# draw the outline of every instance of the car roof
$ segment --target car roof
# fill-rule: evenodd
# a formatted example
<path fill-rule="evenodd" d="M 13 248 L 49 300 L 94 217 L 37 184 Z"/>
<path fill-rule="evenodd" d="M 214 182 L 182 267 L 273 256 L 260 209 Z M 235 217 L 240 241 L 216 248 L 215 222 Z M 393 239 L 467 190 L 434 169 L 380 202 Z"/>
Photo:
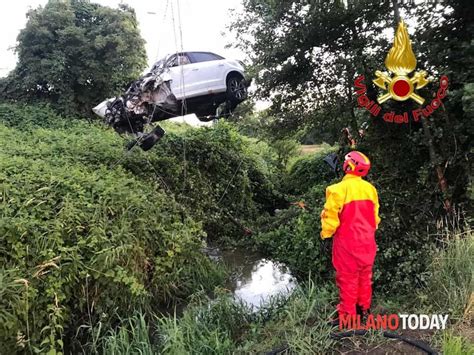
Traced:
<path fill-rule="evenodd" d="M 165 57 L 164 57 L 160 59 L 168 58 L 173 55 L 177 54 L 188 53 L 207 53 L 219 56 L 224 58 L 225 57 L 217 53 L 211 51 L 205 50 L 182 50 L 184 51 L 180 51 L 167 54 Z"/>

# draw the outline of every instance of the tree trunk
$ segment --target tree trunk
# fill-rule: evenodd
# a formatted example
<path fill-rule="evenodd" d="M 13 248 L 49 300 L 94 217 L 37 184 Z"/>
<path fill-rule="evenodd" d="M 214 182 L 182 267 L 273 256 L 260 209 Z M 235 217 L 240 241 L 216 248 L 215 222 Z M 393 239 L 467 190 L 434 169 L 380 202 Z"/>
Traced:
<path fill-rule="evenodd" d="M 398 0 L 392 0 L 392 2 L 394 10 L 394 21 L 395 21 L 394 26 L 395 34 L 397 29 L 399 22 L 400 24 L 400 15 L 398 5 Z"/>
<path fill-rule="evenodd" d="M 447 213 L 451 213 L 452 209 L 451 202 L 448 196 L 448 187 L 446 179 L 445 179 L 443 170 L 441 166 L 437 162 L 437 156 L 434 148 L 433 139 L 430 129 L 428 119 L 422 117 L 421 121 L 427 145 L 429 150 L 430 160 L 435 167 L 435 171 L 438 181 L 439 186 L 444 198 L 444 207 Z"/>

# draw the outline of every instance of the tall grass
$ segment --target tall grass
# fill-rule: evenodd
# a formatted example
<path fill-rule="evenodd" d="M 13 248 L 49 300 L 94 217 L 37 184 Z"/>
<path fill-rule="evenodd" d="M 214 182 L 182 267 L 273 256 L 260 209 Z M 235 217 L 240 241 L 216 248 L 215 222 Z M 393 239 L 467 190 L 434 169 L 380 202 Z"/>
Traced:
<path fill-rule="evenodd" d="M 162 349 L 163 353 L 177 354 L 182 353 L 201 354 L 264 353 L 273 349 L 286 348 L 291 352 L 298 353 L 326 353 L 334 345 L 329 335 L 330 331 L 327 321 L 333 309 L 328 303 L 332 296 L 328 289 L 318 287 L 310 281 L 306 284 L 298 287 L 287 299 L 280 297 L 275 297 L 254 313 L 244 305 L 236 302 L 228 296 L 222 295 L 217 299 L 208 303 L 204 302 L 188 308 L 181 319 L 161 319 L 160 326 L 160 332 L 163 338 Z"/>
<path fill-rule="evenodd" d="M 474 235 L 472 231 L 468 231 L 464 233 L 451 234 L 445 237 L 446 248 L 437 255 L 435 255 L 430 266 L 431 276 L 425 291 L 428 303 L 431 305 L 431 310 L 443 313 L 450 313 L 450 320 L 458 320 L 462 319 L 468 306 L 471 295 L 474 291 Z"/>
<path fill-rule="evenodd" d="M 466 339 L 460 336 L 456 336 L 449 332 L 444 334 L 443 338 L 442 353 L 448 355 L 470 355 L 474 354 L 474 344 L 471 343 Z"/>
<path fill-rule="evenodd" d="M 266 341 L 260 336 L 257 344 L 271 343 L 274 350 L 278 344 L 287 344 L 289 352 L 300 354 L 305 353 L 326 353 L 334 347 L 334 342 L 330 337 L 331 329 L 327 322 L 334 310 L 334 305 L 329 301 L 335 297 L 330 290 L 316 285 L 310 280 L 305 286 L 299 287 L 293 292 L 288 301 L 282 309 L 279 317 L 265 325 L 263 335 L 269 336 Z"/>
<path fill-rule="evenodd" d="M 195 298 L 184 312 L 181 318 L 177 319 L 176 316 L 168 318 L 160 318 L 159 323 L 159 330 L 162 343 L 161 349 L 162 353 L 173 354 L 196 353 L 194 354 L 223 354 L 230 353 L 236 349 L 236 343 L 240 336 L 249 328 L 251 321 L 251 311 L 243 304 L 236 302 L 227 294 L 221 292 L 219 296 L 213 300 L 209 299 L 203 295 Z"/>
<path fill-rule="evenodd" d="M 122 319 L 120 328 L 108 330 L 106 334 L 101 334 L 102 327 L 99 323 L 95 330 L 96 336 L 93 341 L 89 346 L 90 352 L 96 354 L 119 355 L 137 354 L 148 355 L 156 354 L 158 350 L 155 345 L 152 345 L 153 341 L 150 335 L 150 329 L 144 315 L 138 312 L 127 319 Z"/>
<path fill-rule="evenodd" d="M 246 305 L 237 301 L 225 290 L 221 290 L 215 299 L 208 298 L 204 292 L 196 294 L 181 316 L 157 316 L 146 319 L 142 314 L 138 313 L 121 324 L 119 328 L 106 334 L 100 334 L 91 346 L 90 352 L 108 354 L 150 354 L 154 353 L 169 354 L 232 354 L 263 353 L 276 349 L 285 349 L 293 353 L 326 353 L 333 348 L 334 342 L 330 337 L 330 327 L 326 324 L 334 308 L 328 304 L 333 295 L 327 289 L 319 288 L 311 281 L 299 287 L 288 298 L 274 297 L 258 310 L 254 311 Z M 99 324 L 93 332 L 99 335 Z"/>

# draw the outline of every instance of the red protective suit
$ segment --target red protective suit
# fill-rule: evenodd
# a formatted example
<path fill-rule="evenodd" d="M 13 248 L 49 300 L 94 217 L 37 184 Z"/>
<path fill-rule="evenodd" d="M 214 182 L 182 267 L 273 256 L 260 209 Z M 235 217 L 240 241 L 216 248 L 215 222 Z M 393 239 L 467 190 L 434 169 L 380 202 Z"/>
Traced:
<path fill-rule="evenodd" d="M 356 315 L 356 304 L 361 306 L 363 310 L 368 310 L 371 304 L 372 290 L 372 269 L 376 252 L 375 231 L 380 221 L 378 214 L 379 206 L 377 192 L 374 186 L 359 176 L 347 174 L 340 183 L 329 186 L 326 190 L 326 202 L 321 217 L 322 227 L 321 238 L 329 238 L 334 234 L 332 259 L 336 274 L 336 281 L 340 294 L 340 302 L 337 308 L 340 315 L 345 314 Z"/>

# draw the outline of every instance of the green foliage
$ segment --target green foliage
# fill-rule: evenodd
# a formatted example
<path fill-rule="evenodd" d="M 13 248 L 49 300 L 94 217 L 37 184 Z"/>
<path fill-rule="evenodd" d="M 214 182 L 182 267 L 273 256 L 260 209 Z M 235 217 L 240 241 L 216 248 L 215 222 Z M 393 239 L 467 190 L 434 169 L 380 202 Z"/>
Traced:
<path fill-rule="evenodd" d="M 438 248 L 437 241 L 433 236 L 437 231 L 434 222 L 445 216 L 444 202 L 448 200 L 466 213 L 468 223 L 472 222 L 472 139 L 474 132 L 472 113 L 472 88 L 474 69 L 472 65 L 473 3 L 461 0 L 444 1 L 433 11 L 432 3 L 412 3 L 398 4 L 405 21 L 417 23 L 416 31 L 410 33 L 419 66 L 437 78 L 420 93 L 429 103 L 431 94 L 437 90 L 439 75 L 446 74 L 450 81 L 449 93 L 442 106 L 424 124 L 412 122 L 408 125 L 387 124 L 379 117 L 370 120 L 367 111 L 356 108 L 353 91 L 353 80 L 358 75 L 365 74 L 369 99 L 376 99 L 377 93 L 371 82 L 375 71 L 381 69 L 392 40 L 394 21 L 393 2 L 367 1 L 305 2 L 250 0 L 244 2 L 244 9 L 231 26 L 240 39 L 239 45 L 251 53 L 252 71 L 258 85 L 257 97 L 271 98 L 272 106 L 268 115 L 274 118 L 267 120 L 274 128 L 265 130 L 278 137 L 291 131 L 307 132 L 313 142 L 325 141 L 336 142 L 342 128 L 350 127 L 355 131 L 365 120 L 369 124 L 365 137 L 358 142 L 357 149 L 367 153 L 373 164 L 371 178 L 380 193 L 382 223 L 377 233 L 378 253 L 376 268 L 377 289 L 392 292 L 423 285 L 429 277 L 427 268 L 431 253 Z M 311 178 L 311 165 L 304 161 L 295 163 L 290 172 L 287 188 L 291 193 L 303 193 L 313 184 L 318 184 L 324 177 Z M 412 110 L 418 106 L 408 102 L 386 103 L 383 108 L 400 112 Z M 444 192 L 440 191 L 437 173 L 442 171 L 449 189 Z M 287 230 L 295 228 L 295 222 Z"/>
<path fill-rule="evenodd" d="M 2 81 L 1 86 L 3 98 L 18 100 L 37 101 L 44 101 L 52 104 L 55 109 L 69 115 L 74 114 L 91 115 L 91 108 L 105 98 L 116 95 L 124 85 L 138 77 L 146 64 L 146 56 L 143 40 L 140 35 L 134 10 L 123 4 L 117 10 L 83 0 L 75 0 L 61 1 L 51 0 L 43 7 L 31 10 L 27 14 L 28 22 L 17 38 L 18 65 L 10 76 Z"/>
<path fill-rule="evenodd" d="M 5 270 L 3 267 L 0 271 L 0 322 L 2 331 L 12 335 L 8 338 L 2 337 L 2 347 L 11 349 L 17 346 L 20 349 L 24 349 L 29 339 L 28 297 L 29 289 L 29 285 L 28 280 L 19 278 L 18 275 L 18 270 Z M 25 323 L 27 327 L 22 327 Z"/>
<path fill-rule="evenodd" d="M 49 128 L 54 129 L 65 128 L 74 124 L 74 121 L 68 120 L 58 115 L 47 105 L 27 105 L 23 106 L 0 103 L 0 122 L 6 126 L 25 130 L 29 130 L 39 128 Z"/>
<path fill-rule="evenodd" d="M 54 153 L 63 159 L 73 162 L 81 161 L 92 167 L 111 166 L 118 165 L 140 178 L 158 185 L 173 197 L 195 220 L 202 221 L 204 229 L 209 237 L 216 239 L 224 237 L 240 237 L 243 233 L 242 226 L 249 226 L 252 220 L 263 212 L 270 211 L 284 202 L 284 198 L 278 191 L 281 179 L 276 176 L 276 157 L 274 151 L 265 143 L 243 137 L 230 125 L 224 122 L 211 129 L 207 128 L 195 129 L 184 126 L 167 124 L 168 134 L 150 152 L 144 152 L 137 148 L 126 154 L 123 151 L 124 142 L 117 136 L 94 125 L 89 125 L 79 121 L 73 123 L 54 114 L 51 110 L 29 106 L 21 107 L 9 104 L 0 104 L 0 120 L 12 127 L 30 130 L 35 130 L 35 134 L 24 141 L 35 145 L 34 151 L 20 145 L 10 148 L 19 154 L 37 158 Z M 54 134 L 49 130 L 38 130 L 37 127 L 54 128 Z M 67 127 L 73 127 L 75 134 L 71 134 Z"/>
<path fill-rule="evenodd" d="M 277 155 L 277 161 L 280 169 L 285 169 L 287 166 L 291 158 L 295 157 L 299 151 L 300 146 L 298 142 L 292 139 L 278 139 L 271 142 L 272 149 L 273 148 Z"/>
<path fill-rule="evenodd" d="M 19 346 L 28 346 L 39 351 L 63 351 L 63 340 L 68 340 L 67 347 L 74 346 L 75 337 L 82 338 L 88 334 L 88 325 L 100 319 L 104 324 L 113 324 L 117 314 L 125 314 L 139 307 L 150 309 L 185 297 L 202 287 L 210 291 L 223 277 L 222 271 L 200 252 L 205 234 L 200 224 L 191 219 L 170 194 L 165 193 L 155 180 L 140 180 L 121 166 L 112 164 L 122 156 L 120 140 L 113 134 L 83 123 L 79 123 L 71 129 L 33 129 L 24 131 L 0 126 L 2 147 L 0 155 L 1 216 L 0 223 L 0 259 L 3 268 L 1 290 L 5 304 L 1 311 L 0 342 L 14 348 L 13 339 L 17 339 Z M 19 108 L 11 108 L 10 114 L 21 112 Z"/>
<path fill-rule="evenodd" d="M 179 320 L 176 318 L 161 318 L 159 326 L 163 341 L 161 352 L 172 354 L 188 353 L 197 354 L 209 353 L 220 354 L 230 354 L 235 348 L 235 343 L 242 334 L 248 328 L 252 318 L 249 310 L 243 305 L 235 302 L 232 298 L 227 295 L 223 295 L 215 300 L 211 300 L 206 297 L 201 298 L 190 304 Z"/>
<path fill-rule="evenodd" d="M 297 206 L 285 207 L 277 210 L 273 216 L 260 217 L 259 222 L 259 233 L 253 238 L 259 250 L 288 265 L 294 273 L 304 278 L 309 274 L 319 280 L 326 279 L 332 268 L 330 261 L 330 240 L 322 241 L 320 237 L 321 226 L 320 213 L 324 204 L 326 184 L 334 183 L 335 174 L 323 158 L 331 151 L 327 150 L 319 153 L 301 157 L 291 165 L 289 172 L 285 175 L 283 187 L 286 193 L 293 195 L 293 202 L 302 201 L 306 204 L 306 211 Z"/>
<path fill-rule="evenodd" d="M 101 334 L 102 328 L 102 324 L 97 325 L 94 330 L 96 331 L 94 343 L 88 345 L 92 354 L 111 354 L 130 355 L 135 354 L 152 355 L 158 352 L 157 346 L 152 344 L 154 339 L 149 334 L 150 329 L 147 321 L 143 313 L 138 312 L 128 319 L 122 319 L 120 328 L 116 329 L 111 329 L 105 334 Z"/>
<path fill-rule="evenodd" d="M 387 1 L 334 1 L 330 2 L 316 1 L 289 1 L 245 0 L 243 4 L 244 11 L 237 15 L 229 29 L 238 37 L 237 46 L 247 52 L 252 65 L 249 71 L 254 75 L 257 86 L 256 97 L 266 99 L 271 98 L 272 104 L 270 112 L 276 119 L 272 122 L 274 135 L 288 134 L 288 130 L 299 130 L 304 125 L 309 125 L 330 143 L 336 141 L 342 127 L 350 125 L 356 130 L 361 122 L 354 114 L 355 104 L 352 95 L 353 80 L 357 73 L 367 75 L 375 71 L 377 58 L 386 50 L 387 40 L 382 35 L 385 29 L 392 27 L 391 9 Z"/>
<path fill-rule="evenodd" d="M 244 233 L 244 227 L 250 227 L 253 220 L 262 213 L 273 211 L 274 207 L 282 204 L 284 199 L 278 191 L 278 181 L 272 177 L 275 170 L 272 159 L 268 161 L 259 154 L 260 148 L 270 156 L 269 148 L 262 143 L 253 147 L 254 142 L 242 137 L 228 124 L 223 122 L 212 128 L 189 129 L 180 134 L 168 133 L 150 153 L 134 152 L 133 161 L 127 160 L 122 164 L 139 176 L 146 178 L 159 178 L 163 186 L 173 193 L 179 203 L 186 207 L 188 211 L 196 220 L 203 221 L 203 227 L 209 237 L 214 239 L 229 238 L 240 238 Z"/>
<path fill-rule="evenodd" d="M 217 239 L 239 237 L 246 220 L 250 221 L 273 207 L 278 199 L 271 177 L 276 168 L 258 154 L 264 143 L 254 147 L 227 124 L 220 124 L 214 129 L 177 128 L 163 139 L 155 149 L 146 153 L 137 148 L 125 155 L 121 138 L 114 133 L 80 120 L 72 122 L 57 116 L 47 108 L 1 104 L 0 109 L 0 140 L 3 146 L 0 155 L 1 218 L 0 223 L 0 258 L 3 268 L 1 289 L 5 304 L 0 315 L 5 320 L 0 326 L 0 341 L 13 349 L 23 346 L 40 351 L 63 351 L 76 348 L 87 339 L 94 339 L 93 324 L 100 322 L 104 331 L 110 329 L 125 314 L 129 314 L 140 308 L 147 311 L 179 302 L 199 289 L 210 291 L 223 280 L 225 270 L 211 261 L 201 252 L 206 234 Z M 127 333 L 119 333 L 118 337 L 123 340 Z"/>
<path fill-rule="evenodd" d="M 327 277 L 329 272 L 332 268 L 330 264 L 330 241 L 321 241 L 320 236 L 321 227 L 320 218 L 320 211 L 324 203 L 325 189 L 323 185 L 316 185 L 302 197 L 305 203 L 309 208 L 308 212 L 294 205 L 288 209 L 276 211 L 275 216 L 260 219 L 261 226 L 260 231 L 254 238 L 256 244 L 261 251 L 288 265 L 295 274 L 305 277 L 309 274 L 318 279 Z"/>
<path fill-rule="evenodd" d="M 409 287 L 423 286 L 429 278 L 428 264 L 432 254 L 439 248 L 438 239 L 434 236 L 439 232 L 435 222 L 445 216 L 444 202 L 447 197 L 440 193 L 433 165 L 430 161 L 429 149 L 425 143 L 425 137 L 421 127 L 394 127 L 379 123 L 374 125 L 373 129 L 368 132 L 363 143 L 359 144 L 358 149 L 368 154 L 372 162 L 371 179 L 378 191 L 380 203 L 380 216 L 382 221 L 376 234 L 378 247 L 374 276 L 378 280 L 375 286 L 378 290 L 386 292 L 398 292 Z M 464 198 L 459 195 L 450 199 L 459 203 L 458 209 L 466 209 Z M 463 190 L 462 173 L 460 168 L 456 174 L 459 174 L 456 189 Z M 403 154 L 404 159 L 400 159 L 398 154 Z"/>

